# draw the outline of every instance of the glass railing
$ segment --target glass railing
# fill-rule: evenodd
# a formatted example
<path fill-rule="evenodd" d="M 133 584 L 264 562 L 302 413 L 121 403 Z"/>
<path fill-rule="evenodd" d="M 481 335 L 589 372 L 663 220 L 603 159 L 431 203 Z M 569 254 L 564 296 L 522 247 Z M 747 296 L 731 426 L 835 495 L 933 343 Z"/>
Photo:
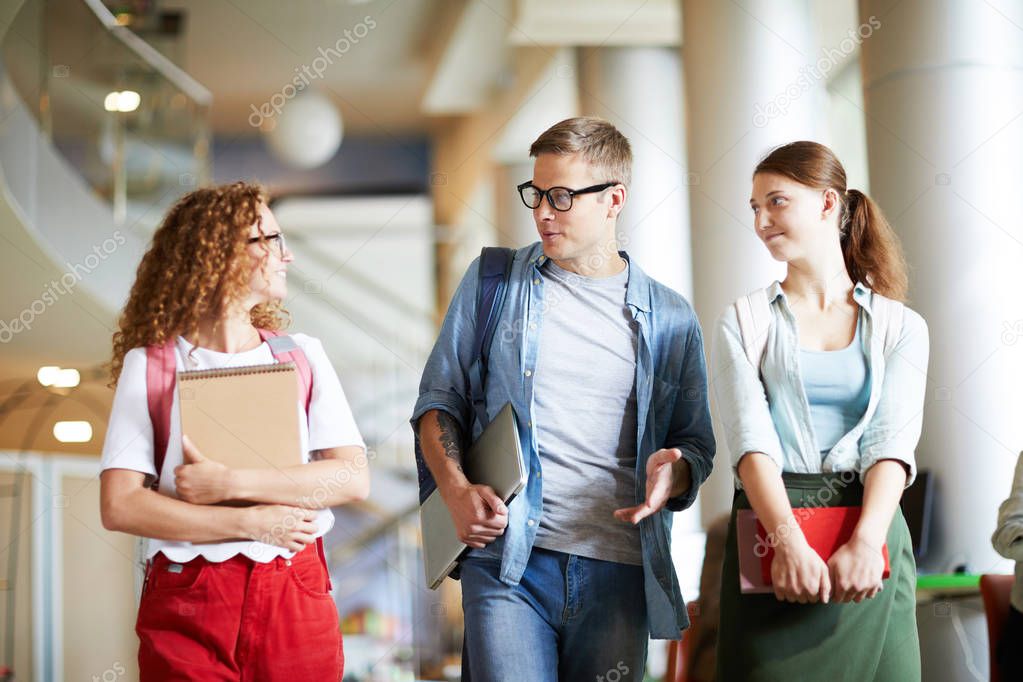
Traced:
<path fill-rule="evenodd" d="M 210 93 L 167 58 L 121 24 L 99 0 L 25 0 L 3 39 L 2 57 L 14 88 L 61 156 L 73 167 L 92 191 L 110 204 L 115 225 L 154 224 L 167 205 L 189 188 L 206 182 L 210 174 L 209 135 Z"/>

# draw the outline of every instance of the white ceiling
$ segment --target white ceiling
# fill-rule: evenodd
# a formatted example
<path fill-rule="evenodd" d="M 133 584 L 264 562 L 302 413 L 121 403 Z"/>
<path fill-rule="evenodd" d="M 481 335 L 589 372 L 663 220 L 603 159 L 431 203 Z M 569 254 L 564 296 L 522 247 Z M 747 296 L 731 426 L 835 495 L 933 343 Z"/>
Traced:
<path fill-rule="evenodd" d="M 252 134 L 248 120 L 252 105 L 260 106 L 319 58 L 318 66 L 325 66 L 320 50 L 328 53 L 348 35 L 353 39 L 349 49 L 322 69 L 322 77 L 311 81 L 339 105 L 347 131 L 381 134 L 426 130 L 426 120 L 419 107 L 428 77 L 427 56 L 436 33 L 435 21 L 442 9 L 443 0 L 372 0 L 365 2 L 310 0 L 169 0 L 160 7 L 187 12 L 180 65 L 214 94 L 213 125 L 215 133 Z"/>

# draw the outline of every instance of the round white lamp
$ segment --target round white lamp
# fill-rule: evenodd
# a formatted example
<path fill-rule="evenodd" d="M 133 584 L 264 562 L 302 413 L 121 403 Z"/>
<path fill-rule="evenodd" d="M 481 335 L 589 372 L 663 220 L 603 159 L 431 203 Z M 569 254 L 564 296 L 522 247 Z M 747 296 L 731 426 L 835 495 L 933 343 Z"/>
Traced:
<path fill-rule="evenodd" d="M 273 126 L 266 134 L 268 146 L 276 157 L 291 166 L 304 169 L 317 167 L 329 161 L 336 153 L 341 143 L 343 128 L 339 112 L 329 98 L 322 94 L 314 92 L 304 92 L 284 104 Z"/>

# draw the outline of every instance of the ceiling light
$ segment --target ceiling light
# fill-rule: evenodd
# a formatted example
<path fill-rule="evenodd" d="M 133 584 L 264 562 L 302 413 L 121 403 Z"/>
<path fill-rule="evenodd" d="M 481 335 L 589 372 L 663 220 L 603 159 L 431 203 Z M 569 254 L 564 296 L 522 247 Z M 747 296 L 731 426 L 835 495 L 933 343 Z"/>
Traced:
<path fill-rule="evenodd" d="M 87 421 L 59 421 L 54 424 L 53 429 L 53 434 L 56 439 L 63 443 L 78 443 L 89 442 L 92 438 L 92 429 L 91 424 Z"/>
<path fill-rule="evenodd" d="M 65 369 L 55 366 L 42 366 L 37 373 L 37 379 L 42 386 L 60 388 L 72 388 L 78 386 L 80 382 L 80 374 L 78 370 L 74 369 Z"/>
<path fill-rule="evenodd" d="M 139 106 L 141 99 L 139 93 L 131 90 L 115 91 L 109 93 L 104 100 L 104 106 L 107 111 L 127 113 L 135 111 Z"/>

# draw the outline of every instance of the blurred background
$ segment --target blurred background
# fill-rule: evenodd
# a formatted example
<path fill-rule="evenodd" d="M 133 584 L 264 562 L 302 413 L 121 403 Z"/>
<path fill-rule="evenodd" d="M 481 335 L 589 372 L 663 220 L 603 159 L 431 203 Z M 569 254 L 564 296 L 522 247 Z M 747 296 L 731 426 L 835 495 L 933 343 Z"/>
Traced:
<path fill-rule="evenodd" d="M 320 338 L 338 372 L 372 456 L 372 493 L 367 501 L 339 508 L 327 545 L 345 643 L 347 680 L 458 679 L 462 621 L 458 583 L 449 580 L 435 593 L 423 586 L 410 416 L 422 367 L 451 294 L 468 263 L 484 245 L 523 246 L 536 240 L 532 217 L 514 191 L 532 175 L 528 146 L 547 126 L 573 115 L 599 115 L 614 122 L 633 143 L 635 163 L 628 205 L 619 222 L 621 243 L 645 270 L 691 299 L 706 330 L 733 299 L 782 275 L 754 234 L 748 203 L 752 167 L 773 146 L 800 138 L 831 145 L 845 165 L 850 184 L 877 199 L 901 237 L 911 268 L 910 304 L 928 320 L 932 342 L 924 430 L 917 456 L 923 474 L 905 500 L 921 572 L 918 608 L 925 680 L 987 680 L 989 642 L 977 576 L 1012 571 L 988 542 L 1023 439 L 1021 376 L 1023 230 L 1016 201 L 1023 182 L 1023 3 L 1019 0 L 320 0 L 1 0 L 0 5 L 0 628 L 0 667 L 16 680 L 136 680 L 134 623 L 138 577 L 134 538 L 104 530 L 99 518 L 98 463 L 113 391 L 106 387 L 111 335 L 149 237 L 170 204 L 194 187 L 243 179 L 265 183 L 296 259 L 289 272 L 292 327 Z M 721 516 L 732 504 L 728 453 L 719 445 L 718 466 L 695 507 L 677 516 L 672 549 L 685 596 L 693 601 L 694 635 L 681 647 L 652 642 L 648 679 L 703 679 L 692 661 L 714 654 L 713 598 Z"/>

